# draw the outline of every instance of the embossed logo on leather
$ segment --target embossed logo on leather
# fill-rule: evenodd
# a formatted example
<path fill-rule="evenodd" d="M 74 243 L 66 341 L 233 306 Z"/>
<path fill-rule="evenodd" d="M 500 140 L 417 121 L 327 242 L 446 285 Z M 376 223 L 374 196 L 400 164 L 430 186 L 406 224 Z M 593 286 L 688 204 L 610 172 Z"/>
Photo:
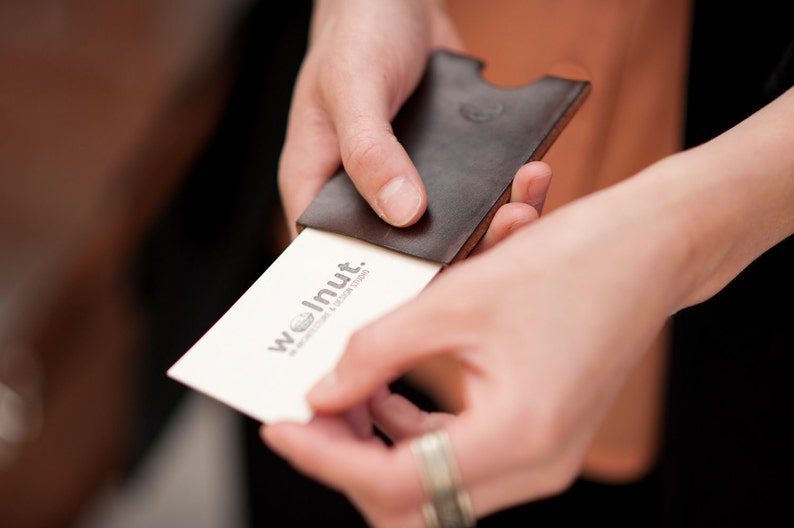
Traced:
<path fill-rule="evenodd" d="M 461 115 L 468 120 L 475 123 L 481 123 L 495 120 L 503 114 L 504 110 L 504 104 L 497 100 L 487 99 L 477 99 L 479 100 L 470 101 L 462 104 L 460 108 Z"/>

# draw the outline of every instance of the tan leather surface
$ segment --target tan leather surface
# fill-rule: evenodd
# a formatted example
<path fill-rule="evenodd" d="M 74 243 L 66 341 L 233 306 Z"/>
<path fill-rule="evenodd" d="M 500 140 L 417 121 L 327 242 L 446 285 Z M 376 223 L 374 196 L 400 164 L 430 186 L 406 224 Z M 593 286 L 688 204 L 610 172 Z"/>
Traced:
<path fill-rule="evenodd" d="M 547 73 L 591 80 L 593 88 L 586 104 L 544 158 L 555 170 L 545 209 L 546 213 L 574 199 L 629 177 L 641 168 L 681 148 L 685 77 L 690 17 L 688 0 L 560 0 L 550 1 L 500 0 L 485 3 L 479 0 L 450 0 L 447 4 L 463 38 L 467 51 L 487 62 L 483 77 L 498 85 L 512 86 L 529 82 Z M 651 468 L 658 449 L 665 377 L 666 329 L 636 368 L 606 418 L 587 456 L 584 472 L 592 478 L 612 482 L 623 482 L 639 478 Z M 438 392 L 441 368 L 434 364 L 432 377 L 420 372 L 415 375 L 422 385 Z"/>

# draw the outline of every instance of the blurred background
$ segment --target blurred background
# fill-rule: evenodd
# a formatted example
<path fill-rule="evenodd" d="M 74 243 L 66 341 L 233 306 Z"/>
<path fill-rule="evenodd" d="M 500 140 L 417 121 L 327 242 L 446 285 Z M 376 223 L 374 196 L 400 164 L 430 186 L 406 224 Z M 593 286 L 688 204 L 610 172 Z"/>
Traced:
<path fill-rule="evenodd" d="M 33 0 L 0 1 L 0 525 L 6 527 L 245 526 L 248 521 L 245 477 L 246 444 L 257 445 L 256 427 L 229 409 L 185 390 L 164 372 L 264 270 L 285 242 L 276 192 L 276 169 L 293 81 L 305 48 L 310 0 L 273 4 L 251 0 Z"/>

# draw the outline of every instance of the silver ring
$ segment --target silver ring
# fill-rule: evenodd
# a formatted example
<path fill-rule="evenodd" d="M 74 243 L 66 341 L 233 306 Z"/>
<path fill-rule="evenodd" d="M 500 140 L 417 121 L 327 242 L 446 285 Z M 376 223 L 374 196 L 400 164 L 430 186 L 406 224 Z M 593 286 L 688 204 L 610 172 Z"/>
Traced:
<path fill-rule="evenodd" d="M 472 528 L 477 524 L 468 494 L 462 487 L 460 477 L 448 435 L 443 429 L 424 435 L 411 441 L 411 449 L 417 461 L 423 483 L 430 500 L 423 505 L 422 509 L 425 520 L 429 528 Z"/>

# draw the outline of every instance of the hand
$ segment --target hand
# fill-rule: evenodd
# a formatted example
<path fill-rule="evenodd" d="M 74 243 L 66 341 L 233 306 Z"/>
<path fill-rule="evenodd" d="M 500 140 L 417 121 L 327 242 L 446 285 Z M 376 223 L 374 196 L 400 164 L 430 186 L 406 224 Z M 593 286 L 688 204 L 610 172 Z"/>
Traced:
<path fill-rule="evenodd" d="M 625 267 L 615 266 L 606 248 L 597 260 L 585 254 L 604 245 L 604 237 L 581 237 L 576 234 L 600 225 L 593 216 L 554 213 L 516 232 L 489 250 L 445 270 L 418 298 L 356 333 L 331 378 L 310 395 L 310 402 L 320 415 L 307 426 L 285 423 L 270 424 L 263 431 L 265 441 L 300 470 L 347 494 L 374 526 L 424 527 L 419 507 L 427 499 L 407 440 L 441 426 L 448 431 L 466 488 L 478 516 L 533 498 L 544 497 L 562 490 L 578 475 L 582 459 L 597 426 L 628 371 L 666 318 L 668 305 L 661 302 L 638 322 L 637 307 L 648 293 L 648 276 L 636 282 L 637 287 L 615 297 L 614 288 L 627 280 Z M 466 404 L 460 415 L 424 413 L 399 396 L 384 392 L 386 384 L 427 359 L 443 355 L 455 360 L 459 368 Z M 375 437 L 352 428 L 337 412 L 367 401 L 371 418 L 396 444 L 389 448 Z M 618 333 L 609 322 L 615 319 L 627 323 Z"/>
<path fill-rule="evenodd" d="M 516 174 L 511 187 L 510 202 L 500 207 L 494 216 L 485 234 L 469 256 L 475 256 L 491 248 L 514 232 L 536 220 L 542 212 L 552 177 L 552 169 L 547 163 L 540 161 L 533 161 L 522 166 Z"/>
<path fill-rule="evenodd" d="M 312 22 L 310 45 L 296 83 L 279 171 L 279 186 L 291 235 L 296 236 L 295 220 L 342 163 L 360 193 L 384 220 L 396 226 L 407 226 L 417 221 L 426 209 L 426 193 L 416 169 L 391 131 L 390 122 L 419 82 L 431 51 L 440 47 L 456 50 L 461 48 L 460 41 L 439 0 L 333 0 L 317 2 Z"/>
<path fill-rule="evenodd" d="M 420 508 L 427 498 L 407 439 L 437 428 L 447 430 L 463 482 L 478 517 L 518 503 L 544 497 L 564 489 L 577 475 L 590 439 L 625 377 L 672 312 L 712 297 L 758 256 L 794 232 L 794 148 L 794 88 L 750 118 L 708 143 L 662 160 L 621 183 L 571 203 L 518 230 L 488 250 L 448 268 L 416 298 L 355 333 L 336 368 L 307 397 L 318 414 L 310 424 L 274 423 L 262 429 L 264 440 L 298 469 L 347 495 L 374 526 L 424 527 Z M 458 363 L 466 406 L 459 414 L 427 414 L 384 389 L 388 383 L 428 358 L 444 356 Z M 343 415 L 347 409 L 364 410 L 395 443 L 390 447 Z"/>
<path fill-rule="evenodd" d="M 333 415 L 318 416 L 311 427 L 318 427 L 324 434 L 361 444 L 381 445 L 373 433 L 372 424 L 376 424 L 393 439 L 398 441 L 445 424 L 453 416 L 442 413 L 425 414 L 413 407 L 411 403 L 397 395 L 391 395 L 382 387 L 370 401 L 354 405 Z M 511 202 L 501 207 L 496 213 L 486 234 L 474 250 L 471 256 L 482 254 L 500 243 L 514 232 L 536 220 L 541 213 L 552 176 L 551 168 L 545 162 L 535 161 L 522 166 L 515 176 L 511 191 Z M 321 454 L 317 452 L 319 458 L 339 456 L 328 452 Z M 329 448 L 334 444 L 318 438 L 318 442 Z M 416 427 L 411 424 L 415 418 L 421 419 L 421 427 Z M 395 525 L 404 526 L 402 517 Z M 287 424 L 276 424 L 274 428 L 279 429 Z M 312 476 L 318 476 L 310 470 Z"/>

